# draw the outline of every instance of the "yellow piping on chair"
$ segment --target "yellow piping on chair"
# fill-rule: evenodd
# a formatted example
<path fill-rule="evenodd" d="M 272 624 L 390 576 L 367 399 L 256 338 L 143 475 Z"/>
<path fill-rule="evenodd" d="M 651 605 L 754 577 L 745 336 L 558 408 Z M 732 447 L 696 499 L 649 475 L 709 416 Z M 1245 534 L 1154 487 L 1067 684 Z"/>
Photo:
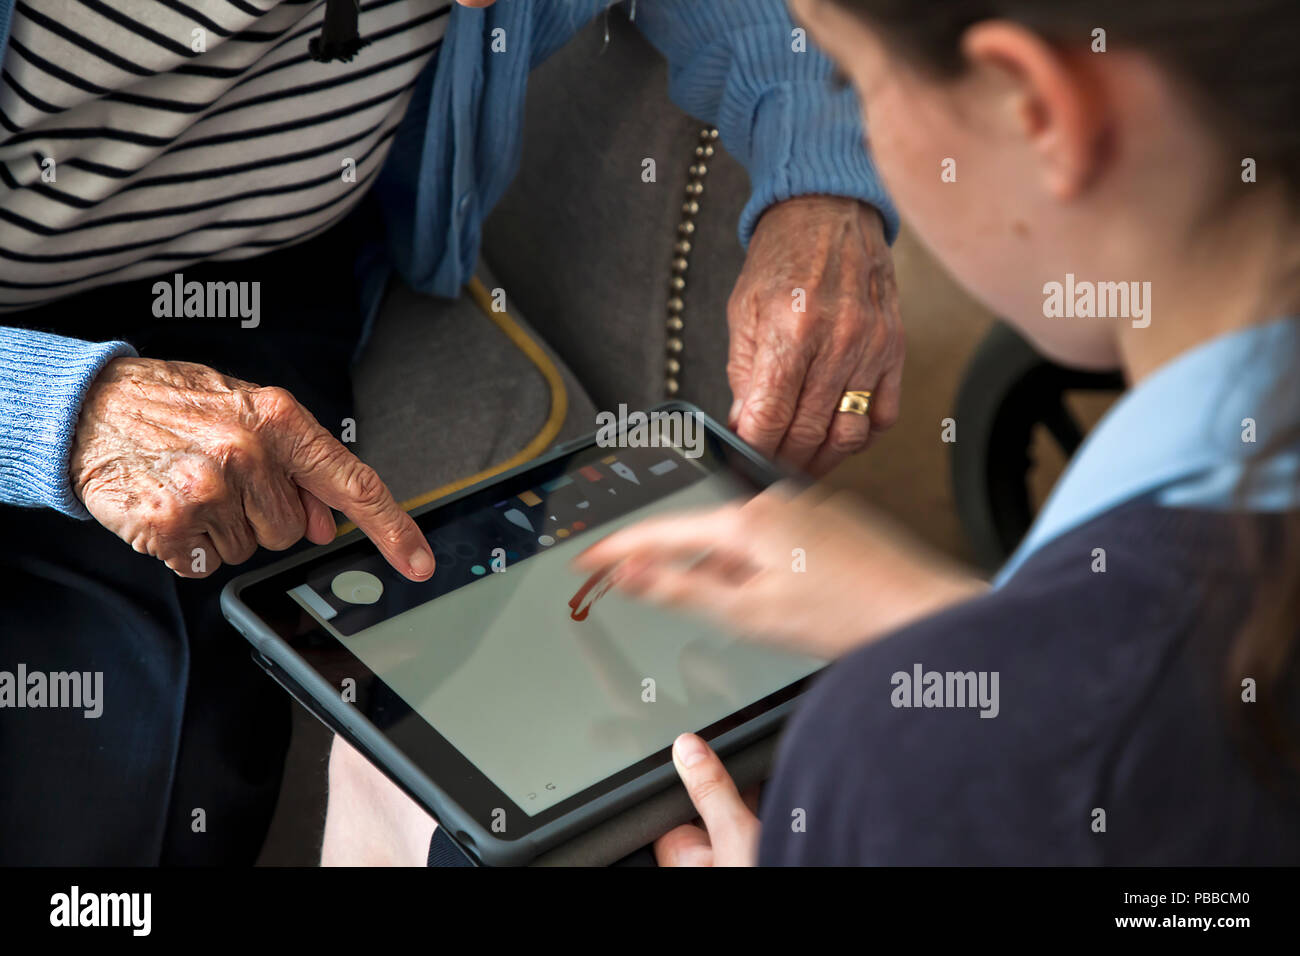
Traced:
<path fill-rule="evenodd" d="M 559 370 L 538 343 L 506 312 L 493 311 L 491 294 L 476 276 L 467 285 L 468 293 L 483 312 L 536 367 L 547 383 L 550 393 L 550 408 L 548 416 L 539 431 L 519 452 L 507 459 L 478 472 L 431 490 L 402 502 L 401 507 L 408 511 L 515 467 L 539 455 L 551 446 L 560 432 L 567 414 L 567 392 Z M 337 529 L 336 537 L 354 530 L 356 525 L 346 522 Z"/>

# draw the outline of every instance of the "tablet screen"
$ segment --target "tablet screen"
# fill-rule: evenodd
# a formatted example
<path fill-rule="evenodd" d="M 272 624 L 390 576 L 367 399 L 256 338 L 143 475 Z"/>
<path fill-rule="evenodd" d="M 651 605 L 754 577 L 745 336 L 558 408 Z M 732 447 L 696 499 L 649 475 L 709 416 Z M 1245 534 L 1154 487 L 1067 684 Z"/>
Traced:
<path fill-rule="evenodd" d="M 362 714 L 454 801 L 486 825 L 504 808 L 510 816 L 504 839 L 514 839 L 668 763 L 674 737 L 689 730 L 711 740 L 793 699 L 823 662 L 774 650 L 732 635 L 702 618 L 635 602 L 571 569 L 572 557 L 605 534 L 658 513 L 706 508 L 754 494 L 775 478 L 769 466 L 712 431 L 694 453 L 672 446 L 607 449 L 589 444 L 415 515 L 433 549 L 437 568 L 429 581 L 414 583 L 395 573 L 364 538 L 248 583 L 238 598 L 308 666 Z"/>
<path fill-rule="evenodd" d="M 736 496 L 734 481 L 670 450 L 630 448 L 465 516 L 433 536 L 446 586 L 428 590 L 367 561 L 364 568 L 328 569 L 289 593 L 530 816 L 548 808 L 671 744 L 679 733 L 701 729 L 815 670 L 820 662 L 753 646 L 693 617 L 652 607 L 595 586 L 584 592 L 587 578 L 572 571 L 570 559 L 597 538 L 580 532 L 599 529 L 599 536 L 656 513 L 715 506 Z M 484 531 L 499 552 L 484 546 Z"/>

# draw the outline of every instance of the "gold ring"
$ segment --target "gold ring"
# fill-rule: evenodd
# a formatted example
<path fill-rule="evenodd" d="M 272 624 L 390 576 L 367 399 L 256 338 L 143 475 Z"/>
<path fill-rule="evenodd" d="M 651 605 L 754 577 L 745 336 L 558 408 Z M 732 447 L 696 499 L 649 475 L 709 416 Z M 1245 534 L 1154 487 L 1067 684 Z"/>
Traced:
<path fill-rule="evenodd" d="M 850 390 L 844 392 L 837 411 L 863 415 L 867 415 L 870 407 L 872 392 L 865 390 Z"/>

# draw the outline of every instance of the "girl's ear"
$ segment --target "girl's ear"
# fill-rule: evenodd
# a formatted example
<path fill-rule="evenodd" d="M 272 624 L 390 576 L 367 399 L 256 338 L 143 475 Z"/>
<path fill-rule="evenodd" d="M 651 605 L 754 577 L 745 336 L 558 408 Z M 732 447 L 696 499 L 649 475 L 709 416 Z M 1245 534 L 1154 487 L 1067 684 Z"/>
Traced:
<path fill-rule="evenodd" d="M 1040 158 L 1044 184 L 1053 195 L 1066 201 L 1079 195 L 1098 172 L 1102 157 L 1101 143 L 1106 121 L 1105 103 L 1091 74 L 1077 54 L 1063 52 L 1020 24 L 995 20 L 972 25 L 962 37 L 962 51 L 976 73 L 992 77 L 996 95 L 1005 97 L 1013 131 L 1022 136 Z"/>

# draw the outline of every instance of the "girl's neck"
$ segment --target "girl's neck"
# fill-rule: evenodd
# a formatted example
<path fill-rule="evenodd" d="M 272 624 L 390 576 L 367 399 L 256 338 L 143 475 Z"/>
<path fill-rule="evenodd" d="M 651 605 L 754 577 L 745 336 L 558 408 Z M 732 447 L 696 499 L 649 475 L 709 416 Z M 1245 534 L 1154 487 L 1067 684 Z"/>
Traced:
<path fill-rule="evenodd" d="M 1151 322 L 1145 327 L 1117 326 L 1116 343 L 1125 377 L 1132 386 L 1176 356 L 1216 337 L 1290 315 L 1300 315 L 1300 234 L 1284 203 L 1277 202 L 1256 215 L 1236 215 L 1233 222 L 1217 222 L 1213 228 L 1213 240 L 1184 244 L 1160 263 L 1147 262 L 1139 272 L 1151 278 Z"/>

